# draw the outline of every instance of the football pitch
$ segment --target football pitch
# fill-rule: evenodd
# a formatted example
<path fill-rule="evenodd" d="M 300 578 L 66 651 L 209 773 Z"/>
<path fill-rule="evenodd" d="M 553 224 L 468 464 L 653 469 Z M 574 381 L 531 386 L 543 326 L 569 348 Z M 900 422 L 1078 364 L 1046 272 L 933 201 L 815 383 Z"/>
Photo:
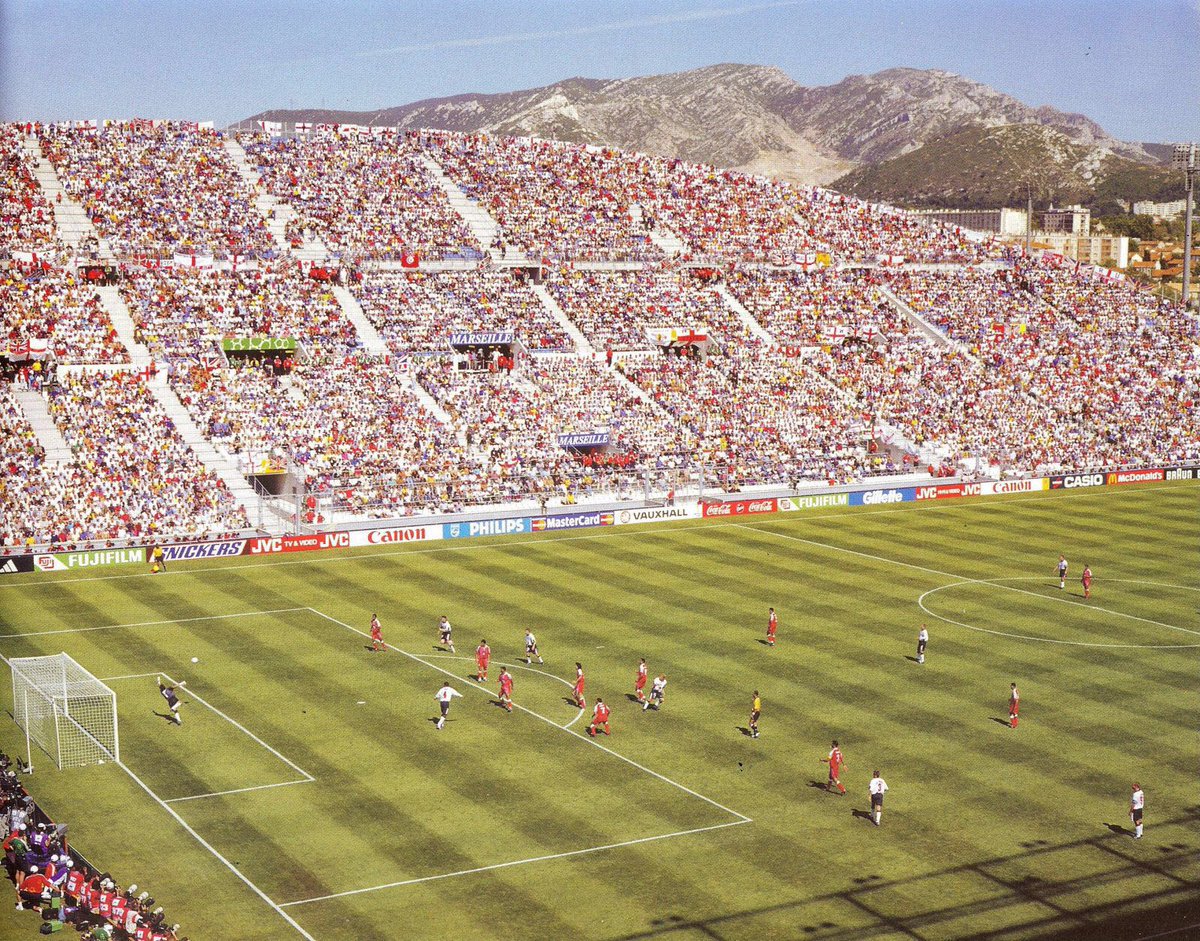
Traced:
<path fill-rule="evenodd" d="M 6 577 L 0 584 L 0 653 L 6 658 L 67 652 L 117 692 L 122 761 L 62 772 L 37 751 L 28 788 L 93 863 L 150 891 L 193 940 L 210 939 L 717 939 L 1200 938 L 1200 804 L 1197 727 L 1200 716 L 1200 486 L 1176 483 L 592 531 L 171 565 L 166 575 L 122 569 Z M 662 711 L 643 711 L 632 695 L 638 657 L 669 678 Z M 6 674 L 0 685 L 0 749 L 24 755 Z M 824 758 L 835 738 L 845 753 L 847 796 L 827 793 Z M 187 681 L 180 727 L 170 723 L 157 677 Z M 1135 842 L 1126 810 L 1133 780 L 1146 789 L 1146 837 Z M 877 768 L 890 785 L 880 828 L 868 816 L 867 782 Z M 585 734 L 597 695 L 612 706 L 612 737 Z M 439 732 L 434 692 L 448 679 L 462 694 Z M 475 684 L 473 650 L 484 637 L 494 651 L 489 682 Z M 3 907 L 0 937 L 33 934 L 28 915 Z M 496 704 L 500 666 L 515 673 L 514 713 Z M 586 669 L 588 716 L 570 702 L 576 660 Z M 373 654 L 366 631 L 375 611 L 391 650 Z M 439 648 L 436 624 L 443 613 L 453 622 L 456 653 Z M 536 633 L 545 665 L 523 663 L 524 629 Z M 760 739 L 746 733 L 752 691 L 763 698 Z M 1021 689 L 1020 727 L 1008 727 L 1009 682 Z M 768 606 L 779 612 L 779 645 L 765 645 Z M 914 659 L 920 624 L 932 635 L 926 664 Z M 1060 552 L 1072 564 L 1066 591 L 1053 574 Z M 1078 576 L 1087 562 L 1096 578 L 1085 602 Z"/>

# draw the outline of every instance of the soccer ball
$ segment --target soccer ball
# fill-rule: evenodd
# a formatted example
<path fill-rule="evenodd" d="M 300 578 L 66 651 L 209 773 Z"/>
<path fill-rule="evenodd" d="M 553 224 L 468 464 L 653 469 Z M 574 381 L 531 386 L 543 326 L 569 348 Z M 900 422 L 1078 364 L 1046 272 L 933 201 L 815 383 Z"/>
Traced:
<path fill-rule="evenodd" d="M 195 664 L 199 662 L 199 658 L 197 657 L 193 657 L 192 659 L 191 657 L 191 662 Z"/>

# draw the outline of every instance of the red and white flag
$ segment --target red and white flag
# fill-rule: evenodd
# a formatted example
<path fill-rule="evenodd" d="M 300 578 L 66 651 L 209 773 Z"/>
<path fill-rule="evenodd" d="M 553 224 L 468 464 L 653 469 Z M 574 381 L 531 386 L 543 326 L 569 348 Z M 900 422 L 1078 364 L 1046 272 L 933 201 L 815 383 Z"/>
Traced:
<path fill-rule="evenodd" d="M 180 254 L 174 254 L 173 267 L 194 268 L 207 268 L 212 267 L 214 260 L 212 256 Z"/>
<path fill-rule="evenodd" d="M 419 267 L 419 256 L 417 252 L 413 251 L 406 251 L 401 256 L 401 264 L 403 268 L 410 269 L 415 269 Z"/>

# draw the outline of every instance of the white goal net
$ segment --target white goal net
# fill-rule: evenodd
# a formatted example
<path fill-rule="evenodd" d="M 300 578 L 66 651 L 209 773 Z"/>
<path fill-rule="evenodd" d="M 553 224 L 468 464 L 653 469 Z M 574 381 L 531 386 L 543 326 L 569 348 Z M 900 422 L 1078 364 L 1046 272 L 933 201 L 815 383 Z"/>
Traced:
<path fill-rule="evenodd" d="M 63 653 L 57 655 L 12 659 L 14 717 L 29 741 L 49 755 L 60 769 L 120 760 L 115 693 L 69 656 Z"/>

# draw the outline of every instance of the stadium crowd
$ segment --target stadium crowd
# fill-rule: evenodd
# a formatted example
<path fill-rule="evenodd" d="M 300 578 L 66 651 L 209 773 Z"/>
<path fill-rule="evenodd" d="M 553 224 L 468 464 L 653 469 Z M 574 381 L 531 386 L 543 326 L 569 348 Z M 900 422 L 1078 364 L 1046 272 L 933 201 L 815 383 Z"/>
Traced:
<path fill-rule="evenodd" d="M 108 239 L 118 256 L 170 257 L 176 253 L 222 257 L 274 257 L 275 245 L 264 216 L 256 209 L 253 189 L 239 176 L 218 132 L 182 121 L 107 122 L 98 129 L 40 125 L 37 132 L 43 151 L 55 169 L 67 194 L 81 203 L 101 237 Z"/>
<path fill-rule="evenodd" d="M 551 141 L 425 131 L 416 138 L 467 196 L 481 204 L 498 224 L 502 236 L 495 247 L 506 253 L 509 248 L 533 259 L 614 260 L 647 260 L 664 255 L 649 238 L 654 219 L 644 217 L 638 202 L 651 194 L 652 184 L 646 179 L 652 159 L 609 149 Z"/>
<path fill-rule="evenodd" d="M 843 482 L 870 472 L 876 461 L 860 443 L 867 437 L 863 416 L 854 414 L 829 386 L 797 362 L 751 345 L 705 357 L 666 357 L 642 360 L 623 365 L 627 375 L 694 436 L 692 460 L 712 468 L 727 491 L 768 482 L 830 481 Z"/>
<path fill-rule="evenodd" d="M 682 336 L 692 332 L 708 335 L 723 343 L 737 343 L 748 335 L 748 329 L 728 307 L 715 289 L 698 282 L 688 270 L 667 270 L 649 268 L 634 272 L 616 272 L 563 268 L 547 283 L 547 289 L 567 315 L 598 350 L 650 350 L 659 346 L 651 331 L 676 329 Z"/>
<path fill-rule="evenodd" d="M 432 159 L 500 225 L 495 247 L 542 260 L 549 295 L 602 356 L 601 362 L 556 352 L 573 348 L 568 332 L 517 270 L 487 260 L 468 271 L 358 269 L 352 289 L 394 356 L 370 359 L 333 291 L 275 252 L 265 219 L 218 134 L 188 123 L 132 121 L 90 127 L 32 127 L 68 192 L 125 255 L 207 252 L 244 264 L 236 272 L 126 264 L 121 289 L 139 340 L 148 344 L 206 437 L 249 468 L 258 454 L 293 465 L 313 491 L 362 514 L 392 515 L 539 495 L 564 500 L 625 488 L 640 475 L 703 463 L 719 469 L 723 486 L 852 479 L 890 466 L 866 446 L 878 426 L 899 429 L 905 447 L 933 450 L 952 466 L 1014 473 L 1199 458 L 1197 322 L 1177 307 L 1055 261 L 996 260 L 996 246 L 851 197 L 663 158 L 578 145 L 438 132 L 372 134 L 345 128 L 297 138 L 240 137 L 267 190 L 296 209 L 290 237 L 360 258 L 478 256 L 480 249 L 427 165 Z M 137 376 L 81 376 L 21 365 L 13 356 L 43 343 L 57 364 L 118 363 L 129 359 L 94 288 L 67 268 L 31 256 L 66 257 L 17 128 L 0 130 L 0 253 L 12 256 L 0 282 L 7 378 L 48 391 L 51 412 L 76 456 L 64 465 L 48 465 L 7 385 L 0 401 L 10 474 L 1 485 L 5 545 L 228 531 L 245 525 L 245 514 L 189 450 Z M 515 333 L 531 353 L 462 361 L 446 341 L 452 332 Z M 297 346 L 264 358 L 257 350 L 220 355 L 219 339 L 295 339 Z M 720 279 L 775 342 L 765 342 L 721 296 Z M 559 434 L 608 434 L 602 449 L 560 447 Z M 597 270 L 595 259 L 641 259 L 637 270 Z M 893 294 L 941 334 L 931 334 L 890 302 Z M 677 356 L 649 356 L 673 331 Z M 655 243 L 682 242 L 681 258 L 667 259 Z"/>
<path fill-rule="evenodd" d="M 48 461 L 10 390 L 4 386 L 0 406 L 7 471 L 0 483 L 0 503 L 5 509 L 0 527 L 0 545 L 7 547 L 48 543 L 65 549 L 82 542 L 156 538 L 163 534 L 185 537 L 247 529 L 245 509 L 236 505 L 226 486 L 200 463 L 138 374 L 93 372 L 62 376 L 47 389 L 49 411 L 73 454 L 63 465 Z"/>
<path fill-rule="evenodd" d="M 209 351 L 216 340 L 242 338 L 290 339 L 305 345 L 311 355 L 347 356 L 361 348 L 361 340 L 328 285 L 303 276 L 294 266 L 268 265 L 261 269 L 240 272 L 182 269 L 160 270 L 132 269 L 121 290 L 134 322 L 137 338 L 158 355 L 188 362 Z"/>
<path fill-rule="evenodd" d="M 574 347 L 569 337 L 526 282 L 521 269 L 480 268 L 471 270 L 435 273 L 386 271 L 370 272 L 353 289 L 364 311 L 392 351 L 399 353 L 418 351 L 448 351 L 452 332 L 514 332 L 527 348 L 535 350 L 567 350 Z"/>
<path fill-rule="evenodd" d="M 10 252 L 24 252 L 32 254 L 47 254 L 57 250 L 52 206 L 36 180 L 30 156 L 22 144 L 21 133 L 15 125 L 0 123 L 0 223 L 0 245 Z"/>
<path fill-rule="evenodd" d="M 3 834 L 3 866 L 16 892 L 16 910 L 36 912 L 45 926 L 53 926 L 53 930 L 42 929 L 42 933 L 53 933 L 66 925 L 72 926 L 84 941 L 112 941 L 115 937 L 143 941 L 185 941 L 178 924 L 168 925 L 163 910 L 146 890 L 139 893 L 137 884 L 122 889 L 107 872 L 98 872 L 69 847 L 66 837 L 67 825 L 54 823 L 42 812 L 24 786 L 18 774 L 32 770 L 0 752 L 0 828 Z"/>
<path fill-rule="evenodd" d="M 298 213 L 288 222 L 287 233 L 293 247 L 315 238 L 335 253 L 365 258 L 398 258 L 410 251 L 425 259 L 480 256 L 481 248 L 421 159 L 421 152 L 406 134 L 369 135 L 346 129 L 330 129 L 312 137 L 286 138 L 244 133 L 237 135 L 268 192 L 289 203 Z"/>
<path fill-rule="evenodd" d="M 29 352 L 31 348 L 40 346 L 63 362 L 80 363 L 125 363 L 131 360 L 117 333 L 95 287 L 67 268 L 14 265 L 0 277 L 0 330 L 0 353 L 5 349 Z"/>
<path fill-rule="evenodd" d="M 450 510 L 460 505 L 471 464 L 450 428 L 445 427 L 422 403 L 408 380 L 387 361 L 352 357 L 344 360 L 296 365 L 287 376 L 250 366 L 216 369 L 194 365 L 171 379 L 182 401 L 212 442 L 232 453 L 251 456 L 281 454 L 301 472 L 310 490 L 320 495 L 336 494 L 341 505 L 363 509 L 394 503 L 400 516 L 423 502 Z"/>

